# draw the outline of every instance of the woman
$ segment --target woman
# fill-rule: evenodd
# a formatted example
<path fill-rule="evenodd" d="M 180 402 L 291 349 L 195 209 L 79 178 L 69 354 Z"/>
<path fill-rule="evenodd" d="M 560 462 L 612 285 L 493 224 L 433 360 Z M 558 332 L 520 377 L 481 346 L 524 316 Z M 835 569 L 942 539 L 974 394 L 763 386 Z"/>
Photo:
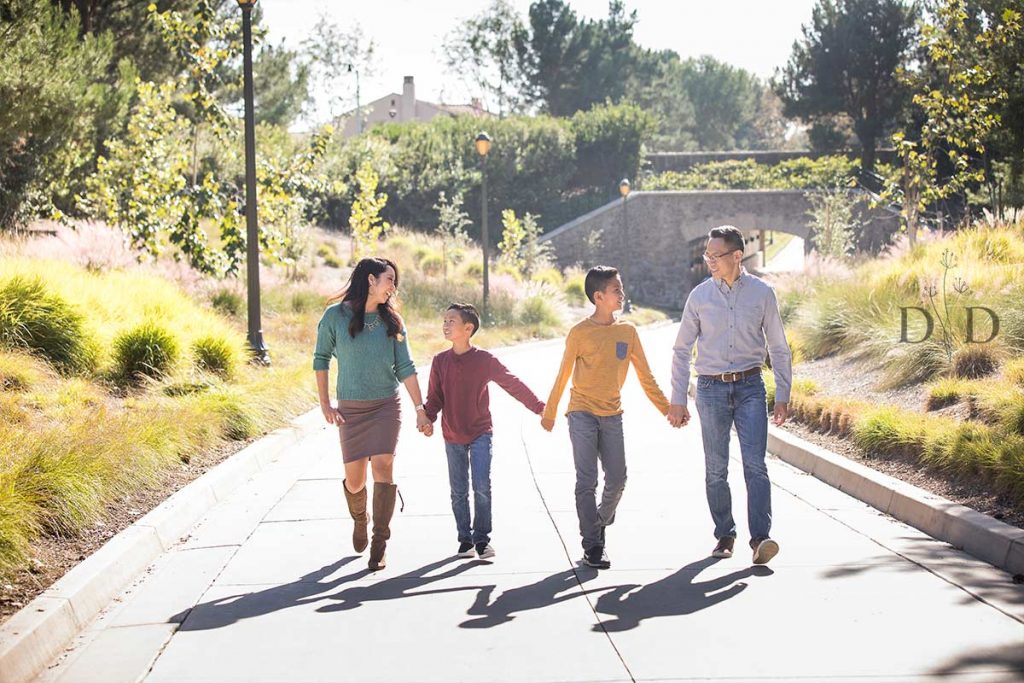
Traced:
<path fill-rule="evenodd" d="M 411 358 L 403 322 L 397 311 L 396 293 L 399 282 L 397 265 L 388 259 L 368 258 L 359 261 L 344 289 L 332 299 L 319 324 L 313 362 L 322 412 L 327 422 L 338 426 L 345 471 L 344 489 L 349 511 L 354 521 L 353 546 L 358 553 L 367 547 L 367 506 L 366 473 L 369 462 L 374 482 L 373 503 L 373 536 L 370 546 L 369 569 L 384 569 L 386 543 L 390 536 L 390 523 L 394 510 L 397 487 L 393 482 L 393 463 L 400 425 L 399 383 L 403 383 L 416 407 L 418 428 L 423 430 L 428 423 L 414 364 Z M 332 355 L 338 359 L 337 408 L 331 405 L 328 388 L 328 372 Z"/>

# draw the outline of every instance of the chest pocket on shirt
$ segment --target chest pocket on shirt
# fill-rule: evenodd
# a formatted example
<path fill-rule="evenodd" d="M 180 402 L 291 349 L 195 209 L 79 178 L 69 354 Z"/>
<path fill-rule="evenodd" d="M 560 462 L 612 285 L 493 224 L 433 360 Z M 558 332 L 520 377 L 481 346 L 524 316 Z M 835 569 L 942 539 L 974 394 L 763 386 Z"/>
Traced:
<path fill-rule="evenodd" d="M 620 360 L 624 360 L 627 358 L 628 350 L 628 342 L 616 342 L 615 350 L 616 356 Z"/>

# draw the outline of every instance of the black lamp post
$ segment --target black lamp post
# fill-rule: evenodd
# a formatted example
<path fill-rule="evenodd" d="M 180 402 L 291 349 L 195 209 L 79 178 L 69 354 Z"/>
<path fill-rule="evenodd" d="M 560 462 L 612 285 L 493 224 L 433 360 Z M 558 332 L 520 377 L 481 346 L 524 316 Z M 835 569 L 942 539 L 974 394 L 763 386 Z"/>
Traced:
<path fill-rule="evenodd" d="M 624 243 L 622 275 L 624 290 L 630 282 L 627 276 L 627 270 L 630 266 L 631 250 L 631 244 L 629 238 L 629 228 L 627 208 L 627 199 L 631 189 L 630 182 L 624 178 L 619 182 L 619 190 L 622 197 L 623 220 L 624 224 L 623 229 L 623 245 Z M 631 312 L 631 302 L 626 289 L 626 295 L 622 312 L 627 314 Z"/>
<path fill-rule="evenodd" d="M 480 132 L 475 140 L 475 147 L 482 160 L 482 207 L 481 240 L 483 255 L 483 286 L 482 323 L 486 324 L 489 320 L 489 268 L 488 264 L 489 256 L 489 242 L 487 196 L 487 159 L 491 144 L 491 139 L 486 132 Z"/>
<path fill-rule="evenodd" d="M 255 361 L 265 365 L 270 365 L 269 353 L 263 339 L 260 316 L 259 253 L 259 243 L 257 213 L 253 80 L 252 63 L 252 25 L 251 14 L 257 0 L 237 0 L 243 14 L 244 75 L 244 120 L 245 142 L 246 208 L 247 243 L 247 306 L 248 340 Z"/>

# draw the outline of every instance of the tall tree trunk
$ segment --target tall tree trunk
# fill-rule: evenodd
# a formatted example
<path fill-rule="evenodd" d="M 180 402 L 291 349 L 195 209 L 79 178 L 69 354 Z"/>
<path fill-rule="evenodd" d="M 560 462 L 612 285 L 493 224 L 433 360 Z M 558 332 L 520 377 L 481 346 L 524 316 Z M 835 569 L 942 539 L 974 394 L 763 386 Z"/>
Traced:
<path fill-rule="evenodd" d="M 874 171 L 876 156 L 876 146 L 877 142 L 875 134 L 858 133 L 858 137 L 861 143 L 862 148 L 861 153 L 861 166 L 864 171 Z"/>

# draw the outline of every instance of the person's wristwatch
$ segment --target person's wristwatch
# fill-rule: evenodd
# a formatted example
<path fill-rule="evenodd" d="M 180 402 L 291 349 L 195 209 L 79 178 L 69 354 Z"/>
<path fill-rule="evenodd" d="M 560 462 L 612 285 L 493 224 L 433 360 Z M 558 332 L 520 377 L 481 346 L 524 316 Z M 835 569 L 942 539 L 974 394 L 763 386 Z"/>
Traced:
<path fill-rule="evenodd" d="M 425 413 L 425 408 L 423 404 L 418 404 L 414 407 L 417 412 L 420 411 L 424 411 Z"/>

